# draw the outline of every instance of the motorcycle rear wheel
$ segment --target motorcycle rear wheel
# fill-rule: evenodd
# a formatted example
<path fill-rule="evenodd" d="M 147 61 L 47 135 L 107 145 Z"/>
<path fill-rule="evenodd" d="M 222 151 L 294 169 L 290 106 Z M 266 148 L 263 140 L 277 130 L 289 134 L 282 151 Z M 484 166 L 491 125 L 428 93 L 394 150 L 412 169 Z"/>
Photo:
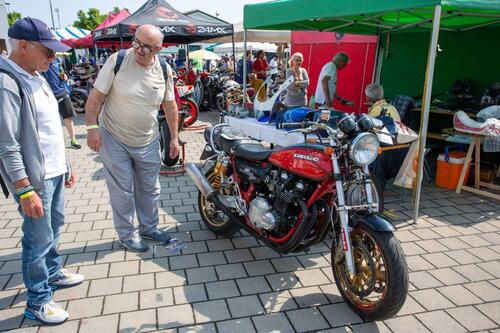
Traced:
<path fill-rule="evenodd" d="M 404 303 L 408 292 L 409 278 L 407 265 L 403 250 L 394 235 L 389 232 L 378 232 L 365 225 L 359 225 L 351 233 L 351 238 L 354 260 L 357 273 L 351 278 L 345 268 L 345 259 L 335 265 L 335 255 L 336 247 L 332 246 L 331 260 L 333 272 L 336 284 L 342 296 L 350 308 L 366 321 L 382 320 L 392 317 L 400 310 Z"/>
<path fill-rule="evenodd" d="M 198 202 L 200 214 L 203 221 L 208 228 L 217 235 L 220 235 L 226 237 L 231 237 L 235 233 L 240 230 L 240 227 L 234 222 L 229 219 L 222 211 L 218 210 L 213 203 L 205 199 L 205 198 L 200 191 L 198 194 Z M 215 166 L 209 169 L 205 174 L 205 176 L 209 182 L 213 187 L 217 189 L 217 180 L 218 176 L 214 173 Z"/>
<path fill-rule="evenodd" d="M 198 109 L 201 105 L 203 100 L 204 94 L 204 88 L 203 84 L 200 79 L 197 79 L 194 83 L 194 88 L 193 99 L 198 107 Z"/>

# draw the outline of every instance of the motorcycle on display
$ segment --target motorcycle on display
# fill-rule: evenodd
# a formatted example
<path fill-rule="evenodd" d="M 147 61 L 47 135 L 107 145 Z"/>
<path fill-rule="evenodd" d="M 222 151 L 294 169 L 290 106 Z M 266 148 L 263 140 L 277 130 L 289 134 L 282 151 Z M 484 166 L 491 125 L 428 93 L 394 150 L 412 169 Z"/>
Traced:
<path fill-rule="evenodd" d="M 336 285 L 348 305 L 364 320 L 381 320 L 395 315 L 404 304 L 409 287 L 407 263 L 402 248 L 394 235 L 395 227 L 379 214 L 379 203 L 383 202 L 382 194 L 371 180 L 368 166 L 377 158 L 380 145 L 379 139 L 374 133 L 374 119 L 365 115 L 356 121 L 354 117 L 346 115 L 331 119 L 329 112 L 323 112 L 319 120 L 299 123 L 283 124 L 283 128 L 292 128 L 291 132 L 302 132 L 305 138 L 317 134 L 316 143 L 307 143 L 275 149 L 266 148 L 261 142 L 250 138 L 225 124 L 220 124 L 204 132 L 208 147 L 202 155 L 202 160 L 209 156 L 216 163 L 204 173 L 194 164 L 188 164 L 187 171 L 199 190 L 198 201 L 200 214 L 207 227 L 217 235 L 228 237 L 241 229 L 246 231 L 276 252 L 283 254 L 304 252 L 325 240 L 328 235 L 332 236 L 331 263 Z"/>
<path fill-rule="evenodd" d="M 202 108 L 208 110 L 216 109 L 220 111 L 224 111 L 224 102 L 221 93 L 223 93 L 224 85 L 228 80 L 233 80 L 232 74 L 225 73 L 218 70 L 213 70 L 209 75 L 202 78 L 204 89 L 204 94 L 202 104 Z"/>
<path fill-rule="evenodd" d="M 198 74 L 193 70 L 187 70 L 183 68 L 178 70 L 177 74 L 178 78 L 178 83 L 182 83 L 186 85 L 192 85 L 194 88 L 192 98 L 195 102 L 199 108 L 202 102 L 204 94 L 204 87 L 201 79 L 209 74 L 203 72 Z"/>
<path fill-rule="evenodd" d="M 92 66 L 83 64 L 84 65 L 75 65 L 71 71 L 69 76 L 68 83 L 70 95 L 70 99 L 74 108 L 77 113 L 85 113 L 85 105 L 88 97 L 93 86 L 93 83 L 97 73 Z"/>

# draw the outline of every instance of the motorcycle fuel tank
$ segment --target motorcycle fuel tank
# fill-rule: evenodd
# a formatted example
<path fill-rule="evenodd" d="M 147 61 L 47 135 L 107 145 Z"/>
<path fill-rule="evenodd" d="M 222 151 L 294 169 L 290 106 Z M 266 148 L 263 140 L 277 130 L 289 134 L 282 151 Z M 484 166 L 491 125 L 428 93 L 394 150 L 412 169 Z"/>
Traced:
<path fill-rule="evenodd" d="M 324 181 L 333 171 L 331 157 L 323 152 L 322 147 L 318 148 L 298 146 L 293 147 L 289 147 L 273 152 L 269 157 L 269 162 L 278 167 L 286 170 L 294 174 L 316 181 Z"/>

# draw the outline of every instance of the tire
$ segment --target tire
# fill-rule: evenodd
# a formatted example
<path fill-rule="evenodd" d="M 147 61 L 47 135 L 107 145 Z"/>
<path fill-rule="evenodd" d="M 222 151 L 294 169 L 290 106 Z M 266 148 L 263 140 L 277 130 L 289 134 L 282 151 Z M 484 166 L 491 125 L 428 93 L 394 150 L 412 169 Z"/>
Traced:
<path fill-rule="evenodd" d="M 204 88 L 203 84 L 200 79 L 197 79 L 194 83 L 194 88 L 193 99 L 195 102 L 198 108 L 201 106 L 203 100 L 204 94 Z"/>
<path fill-rule="evenodd" d="M 180 110 L 185 111 L 188 115 L 184 120 L 183 127 L 188 127 L 195 123 L 197 120 L 199 111 L 198 106 L 194 100 L 190 98 L 181 98 L 180 100 L 181 104 L 180 106 Z"/>
<path fill-rule="evenodd" d="M 165 118 L 160 120 L 159 128 L 160 134 L 160 150 L 161 160 L 163 164 L 170 167 L 176 164 L 179 160 L 179 153 L 176 158 L 171 159 L 169 156 L 170 145 L 170 141 L 171 135 Z"/>
<path fill-rule="evenodd" d="M 240 230 L 239 226 L 220 211 L 211 212 L 207 212 L 207 208 L 213 209 L 213 204 L 207 201 L 201 193 L 200 191 L 198 194 L 198 201 L 199 209 L 201 217 L 207 228 L 217 235 L 227 237 L 231 237 L 235 233 Z M 205 176 L 208 180 L 211 185 L 213 185 L 216 178 L 216 174 L 214 172 L 216 166 L 212 166 L 205 174 Z M 215 221 L 215 218 L 218 218 L 222 221 Z M 213 212 L 217 214 L 217 216 L 212 216 Z"/>
<path fill-rule="evenodd" d="M 218 111 L 221 112 L 225 112 L 227 111 L 225 107 L 224 99 L 224 95 L 216 97 L 216 106 Z"/>
<path fill-rule="evenodd" d="M 363 252 L 361 247 L 358 247 L 358 242 L 365 244 L 373 242 L 379 256 L 383 261 L 385 269 L 379 271 L 380 276 L 384 276 L 385 282 L 383 289 L 383 293 L 379 290 L 376 294 L 372 291 L 367 295 L 361 298 L 347 287 L 344 260 L 335 265 L 335 246 L 332 247 L 331 259 L 333 272 L 336 284 L 342 296 L 351 309 L 366 321 L 382 320 L 392 317 L 400 310 L 404 303 L 408 292 L 409 278 L 407 265 L 403 250 L 396 238 L 391 232 L 378 232 L 365 225 L 355 227 L 351 234 L 351 241 L 353 244 L 353 253 L 356 257 L 358 253 Z M 367 304 L 361 304 L 364 302 L 371 302 L 366 296 L 375 297 L 379 292 L 382 294 L 379 301 Z M 373 276 L 362 272 L 358 277 L 361 279 L 367 276 Z M 367 250 L 368 257 L 374 257 L 369 253 L 374 253 L 376 250 Z M 374 286 L 382 286 L 379 279 L 377 278 Z M 365 260 L 364 262 L 364 270 L 370 264 Z M 375 270 L 378 263 L 373 262 L 373 266 Z M 368 245 L 364 249 L 371 249 Z"/>
<path fill-rule="evenodd" d="M 76 113 L 84 113 L 85 111 L 85 109 L 86 99 L 81 96 L 82 95 L 76 94 L 72 94 L 70 97 L 71 102 Z"/>

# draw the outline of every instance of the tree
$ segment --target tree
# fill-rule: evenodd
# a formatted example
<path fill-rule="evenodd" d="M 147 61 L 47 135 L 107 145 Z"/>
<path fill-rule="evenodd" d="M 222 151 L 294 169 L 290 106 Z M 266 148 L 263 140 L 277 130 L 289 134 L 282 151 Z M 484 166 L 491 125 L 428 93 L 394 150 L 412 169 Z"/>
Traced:
<path fill-rule="evenodd" d="M 86 13 L 82 10 L 79 10 L 77 13 L 78 20 L 74 21 L 73 26 L 83 29 L 90 30 L 94 30 L 97 26 L 103 22 L 106 17 L 106 14 L 101 14 L 99 10 L 95 8 L 89 8 Z"/>
<path fill-rule="evenodd" d="M 15 11 L 11 11 L 13 12 L 8 13 L 8 22 L 10 28 L 17 20 L 18 20 L 22 18 L 22 17 L 21 13 Z"/>
<path fill-rule="evenodd" d="M 123 9 L 128 11 L 128 8 L 125 8 L 125 7 L 121 9 L 117 6 L 116 6 L 112 9 L 114 10 L 110 13 L 116 14 L 118 13 Z"/>

